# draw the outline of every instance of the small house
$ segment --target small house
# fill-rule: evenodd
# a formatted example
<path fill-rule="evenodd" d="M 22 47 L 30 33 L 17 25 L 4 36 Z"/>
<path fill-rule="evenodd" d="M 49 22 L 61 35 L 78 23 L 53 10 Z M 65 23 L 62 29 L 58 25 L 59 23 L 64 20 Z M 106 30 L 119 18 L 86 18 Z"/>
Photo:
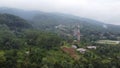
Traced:
<path fill-rule="evenodd" d="M 77 46 L 76 45 L 72 45 L 72 48 L 77 49 Z"/>
<path fill-rule="evenodd" d="M 83 54 L 88 50 L 83 48 L 79 48 L 77 49 L 76 50 Z"/>
<path fill-rule="evenodd" d="M 87 46 L 88 49 L 97 49 L 97 47 L 95 46 Z"/>

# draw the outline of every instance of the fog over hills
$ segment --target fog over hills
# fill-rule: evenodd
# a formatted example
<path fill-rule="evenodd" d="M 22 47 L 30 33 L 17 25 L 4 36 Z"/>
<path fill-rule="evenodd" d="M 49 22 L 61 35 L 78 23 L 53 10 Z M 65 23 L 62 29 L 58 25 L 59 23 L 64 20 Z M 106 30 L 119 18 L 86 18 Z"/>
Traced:
<path fill-rule="evenodd" d="M 97 29 L 97 31 L 106 31 L 119 32 L 120 27 L 116 25 L 106 24 L 103 22 L 98 21 L 87 18 L 80 17 L 72 15 L 60 13 L 56 13 L 50 12 L 52 13 L 37 11 L 33 11 L 27 10 L 29 11 L 25 10 L 10 8 L 0 8 L 0 13 L 6 13 L 11 14 L 22 17 L 24 19 L 28 20 L 30 24 L 32 24 L 35 28 L 40 29 L 46 29 L 53 30 L 55 26 L 62 24 L 67 25 L 71 25 L 69 26 L 73 25 L 80 24 L 81 28 L 84 29 L 88 29 L 88 31 L 93 30 L 93 31 Z"/>
<path fill-rule="evenodd" d="M 29 0 L 31 1 L 25 0 L 27 1 L 23 0 L 0 0 L 0 7 L 6 7 L 17 8 L 27 10 L 36 10 L 48 12 L 58 12 L 68 14 L 70 14 L 82 17 L 89 18 L 104 22 L 109 24 L 113 24 L 120 25 L 120 19 L 119 21 L 120 13 L 120 8 L 117 6 L 120 6 L 120 1 L 118 0 L 69 0 L 71 1 L 63 0 L 58 0 L 60 1 L 56 0 Z"/>

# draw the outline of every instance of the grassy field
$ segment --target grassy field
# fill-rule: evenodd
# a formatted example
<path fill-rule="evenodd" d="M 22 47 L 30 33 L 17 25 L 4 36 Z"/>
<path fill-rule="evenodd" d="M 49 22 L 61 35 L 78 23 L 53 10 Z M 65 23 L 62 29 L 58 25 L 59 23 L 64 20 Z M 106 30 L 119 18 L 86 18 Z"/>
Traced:
<path fill-rule="evenodd" d="M 120 44 L 120 41 L 108 40 L 99 40 L 97 41 L 96 42 L 96 43 L 101 44 L 106 44 L 115 45 Z"/>

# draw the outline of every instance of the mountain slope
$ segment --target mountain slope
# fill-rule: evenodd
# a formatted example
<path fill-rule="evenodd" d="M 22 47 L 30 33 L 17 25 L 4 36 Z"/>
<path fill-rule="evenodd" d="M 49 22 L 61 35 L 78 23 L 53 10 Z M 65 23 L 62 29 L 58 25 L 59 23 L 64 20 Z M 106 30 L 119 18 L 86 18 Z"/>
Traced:
<path fill-rule="evenodd" d="M 105 23 L 90 19 L 86 18 L 79 17 L 71 15 L 64 14 L 58 13 L 48 13 L 36 11 L 27 11 L 16 9 L 12 9 L 8 8 L 10 9 L 6 8 L 8 9 L 2 8 L 4 9 L 0 9 L 0 13 L 7 13 L 16 15 L 21 17 L 29 21 L 29 23 L 33 25 L 34 27 L 34 28 L 42 30 L 52 31 L 56 32 L 57 30 L 56 31 L 55 26 L 57 26 L 61 24 L 70 27 L 68 28 L 69 30 L 67 31 L 71 32 L 73 30 L 72 27 L 72 26 L 79 25 L 80 25 L 81 33 L 82 35 L 83 33 L 84 37 L 88 37 L 89 39 L 89 37 L 93 38 L 93 36 L 98 36 L 95 38 L 99 38 L 98 39 L 102 36 L 103 38 L 104 36 L 107 37 L 105 36 L 109 37 L 109 40 L 113 35 L 117 37 L 118 36 L 120 35 L 120 26 L 113 25 L 109 24 L 105 24 Z"/>
<path fill-rule="evenodd" d="M 103 25 L 107 25 L 108 27 L 111 26 L 109 27 L 114 26 L 112 27 L 116 26 L 114 27 L 120 27 L 118 26 L 105 24 L 102 22 L 101 22 L 94 20 L 86 18 L 79 17 L 71 15 L 64 14 L 60 13 L 49 13 L 38 11 L 27 11 L 19 9 L 11 8 L 1 7 L 0 9 L 0 13 L 6 13 L 11 14 L 22 17 L 23 18 L 27 20 L 29 20 L 35 23 L 32 23 L 37 25 L 40 24 L 41 25 L 43 23 L 47 23 L 45 22 L 49 23 L 50 21 L 50 23 L 55 25 L 62 24 L 68 24 L 66 25 L 71 24 L 75 24 L 76 23 L 85 26 L 85 27 L 93 25 L 94 26 L 98 26 L 96 27 L 100 26 L 102 29 Z"/>
<path fill-rule="evenodd" d="M 0 8 L 0 13 L 5 13 L 15 15 L 28 20 L 30 19 L 35 15 L 39 13 L 38 11 L 27 11 L 19 9 L 13 8 L 1 7 Z"/>
<path fill-rule="evenodd" d="M 27 21 L 17 16 L 16 16 L 9 14 L 0 14 L 0 25 L 6 25 L 9 29 L 13 30 L 20 29 L 32 28 L 32 26 L 30 24 L 29 25 Z"/>

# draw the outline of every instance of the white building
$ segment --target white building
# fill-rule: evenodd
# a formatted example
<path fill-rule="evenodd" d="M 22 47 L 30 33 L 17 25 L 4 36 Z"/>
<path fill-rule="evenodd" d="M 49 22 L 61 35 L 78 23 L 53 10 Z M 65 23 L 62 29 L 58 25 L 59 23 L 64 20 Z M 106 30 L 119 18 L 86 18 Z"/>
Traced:
<path fill-rule="evenodd" d="M 97 47 L 95 46 L 87 46 L 88 49 L 97 49 Z"/>
<path fill-rule="evenodd" d="M 77 46 L 76 45 L 72 45 L 72 48 L 77 49 Z"/>
<path fill-rule="evenodd" d="M 76 50 L 83 54 L 88 50 L 83 48 L 79 48 L 77 49 Z"/>

